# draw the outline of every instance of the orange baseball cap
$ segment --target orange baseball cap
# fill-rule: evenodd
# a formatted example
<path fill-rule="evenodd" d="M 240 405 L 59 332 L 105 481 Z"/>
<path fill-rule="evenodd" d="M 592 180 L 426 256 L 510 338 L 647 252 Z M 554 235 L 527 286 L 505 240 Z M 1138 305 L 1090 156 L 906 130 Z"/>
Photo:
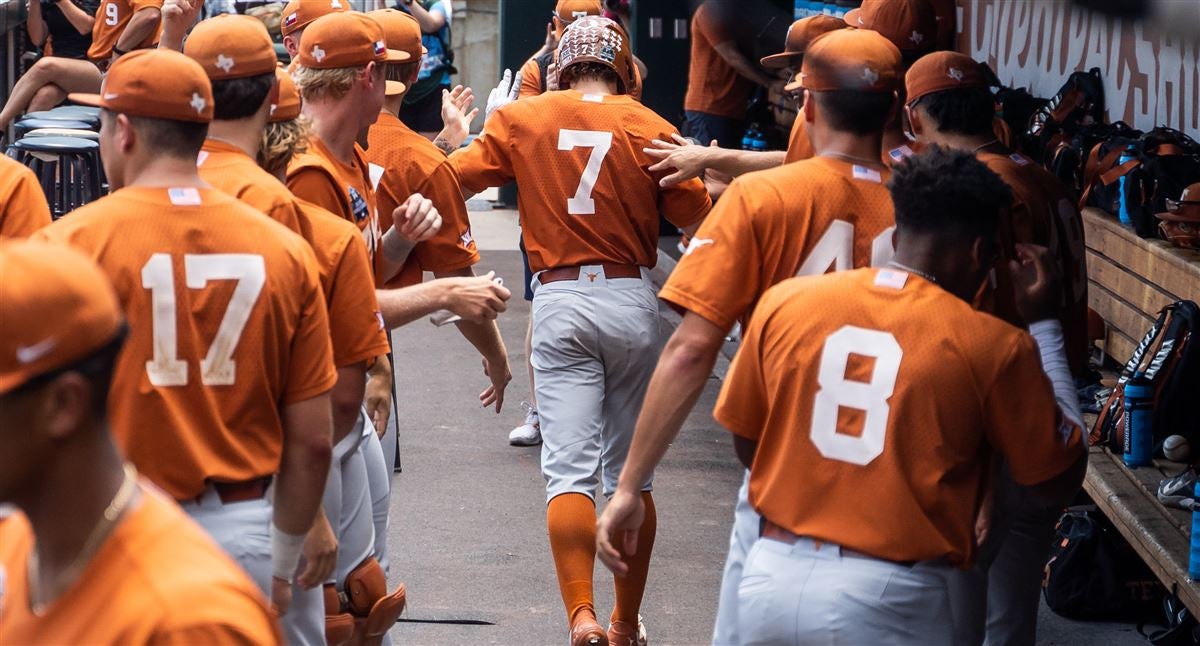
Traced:
<path fill-rule="evenodd" d="M 295 83 L 283 68 L 277 66 L 276 73 L 278 96 L 276 103 L 272 105 L 269 120 L 271 122 L 291 121 L 299 117 L 301 113 L 302 101 Z"/>
<path fill-rule="evenodd" d="M 373 62 L 405 62 L 411 57 L 405 52 L 387 48 L 383 27 L 377 21 L 363 13 L 355 12 L 330 13 L 314 21 L 306 28 L 302 36 L 297 57 L 298 64 L 311 69 L 325 69 L 358 67 Z"/>
<path fill-rule="evenodd" d="M 602 15 L 602 8 L 600 0 L 558 0 L 555 10 L 556 17 L 561 21 L 568 24 L 581 17 L 590 15 L 597 16 Z"/>
<path fill-rule="evenodd" d="M 349 11 L 349 0 L 290 0 L 281 12 L 280 25 L 282 35 L 289 35 L 305 27 L 317 19 L 328 14 Z"/>
<path fill-rule="evenodd" d="M 405 61 L 419 61 L 426 51 L 422 44 L 422 34 L 420 26 L 414 17 L 407 13 L 393 9 L 382 9 L 369 12 L 365 14 L 377 21 L 383 29 L 386 46 L 391 50 L 398 51 L 405 55 Z M 387 96 L 392 96 L 404 93 L 408 87 L 401 81 L 387 80 L 385 92 Z"/>
<path fill-rule="evenodd" d="M 32 379 L 87 357 L 114 339 L 123 326 L 123 317 L 117 297 L 108 279 L 93 261 L 68 246 L 28 240 L 11 240 L 0 243 L 0 298 L 6 313 L 0 320 L 0 395 L 10 392 Z"/>
<path fill-rule="evenodd" d="M 989 87 L 994 84 L 993 76 L 985 66 L 964 54 L 947 51 L 929 53 L 917 60 L 906 73 L 905 80 L 908 106 L 929 94 L 949 90 L 976 87 Z"/>
<path fill-rule="evenodd" d="M 877 32 L 858 29 L 843 29 L 829 32 L 816 38 L 808 47 L 803 60 L 801 70 L 794 81 L 785 87 L 785 91 L 794 91 L 802 88 L 814 91 L 852 90 L 866 92 L 892 92 L 900 88 L 902 80 L 902 64 L 900 51 L 889 41 Z"/>
<path fill-rule="evenodd" d="M 184 53 L 201 64 L 210 79 L 214 81 L 243 78 L 272 73 L 276 68 L 278 63 L 271 37 L 260 20 L 247 15 L 225 14 L 202 21 L 195 26 L 185 44 Z"/>
<path fill-rule="evenodd" d="M 861 7 L 848 12 L 844 18 L 848 26 L 872 30 L 883 35 L 902 51 L 920 52 L 929 51 L 935 48 L 938 29 L 936 10 L 929 0 L 863 0 Z"/>
<path fill-rule="evenodd" d="M 143 49 L 121 56 L 110 68 L 98 94 L 70 94 L 68 98 L 75 103 L 101 107 L 115 113 L 170 120 L 209 123 L 213 117 L 213 98 L 210 80 L 199 63 L 178 51 L 163 49 Z"/>
<path fill-rule="evenodd" d="M 804 18 L 795 22 L 789 27 L 785 41 L 785 50 L 780 53 L 763 57 L 760 61 L 762 67 L 773 70 L 778 70 L 794 66 L 800 62 L 803 54 L 810 43 L 819 36 L 834 30 L 846 28 L 846 24 L 842 19 L 829 15 L 818 15 Z"/>

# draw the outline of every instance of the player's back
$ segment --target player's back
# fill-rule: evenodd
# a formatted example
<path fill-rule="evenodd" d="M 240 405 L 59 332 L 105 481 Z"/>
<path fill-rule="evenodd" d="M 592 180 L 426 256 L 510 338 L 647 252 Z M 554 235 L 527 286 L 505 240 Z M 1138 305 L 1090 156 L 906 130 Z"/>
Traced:
<path fill-rule="evenodd" d="M 765 289 L 788 278 L 885 264 L 891 257 L 894 216 L 891 198 L 885 185 L 889 171 L 820 156 L 737 177 L 699 230 L 661 293 L 662 298 L 703 316 L 719 326 L 727 327 L 746 317 Z"/>
<path fill-rule="evenodd" d="M 330 388 L 335 377 L 329 352 L 328 324 L 314 256 L 302 237 L 215 188 L 126 188 L 81 208 L 39 233 L 49 239 L 67 243 L 91 255 L 115 284 L 131 333 L 119 360 L 110 395 L 110 413 L 115 437 L 140 471 L 178 500 L 193 498 L 203 490 L 205 479 L 235 483 L 267 476 L 277 471 L 282 441 L 281 406 L 317 396 Z"/>
<path fill-rule="evenodd" d="M 1030 335 L 990 315 L 973 310 L 968 303 L 915 274 L 888 269 L 865 269 L 785 281 L 764 294 L 718 406 L 718 419 L 737 433 L 739 428 L 763 429 L 752 470 L 750 498 L 762 515 L 793 532 L 894 561 L 913 561 L 948 557 L 952 563 L 968 562 L 974 549 L 973 523 L 983 487 L 988 443 L 1012 458 L 1014 450 L 1040 454 L 1013 465 L 1022 482 L 1030 480 L 1030 467 L 1063 458 L 1054 427 L 1057 409 Z M 745 368 L 753 365 L 762 385 L 747 388 L 736 372 Z M 1057 473 L 1053 472 L 1031 477 L 1037 483 Z"/>
<path fill-rule="evenodd" d="M 292 201 L 292 195 L 284 184 L 257 165 L 255 161 L 234 145 L 219 140 L 207 139 L 197 159 L 197 165 L 201 178 L 219 190 L 235 197 L 294 231 L 299 233 L 298 215 Z"/>

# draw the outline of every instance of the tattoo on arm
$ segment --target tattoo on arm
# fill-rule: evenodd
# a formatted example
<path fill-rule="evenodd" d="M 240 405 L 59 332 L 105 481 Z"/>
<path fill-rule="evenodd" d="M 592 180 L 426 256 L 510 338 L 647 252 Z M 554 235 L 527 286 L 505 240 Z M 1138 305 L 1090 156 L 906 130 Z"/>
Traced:
<path fill-rule="evenodd" d="M 454 145 L 443 136 L 439 136 L 432 141 L 434 145 L 447 155 L 451 154 L 456 148 Z"/>

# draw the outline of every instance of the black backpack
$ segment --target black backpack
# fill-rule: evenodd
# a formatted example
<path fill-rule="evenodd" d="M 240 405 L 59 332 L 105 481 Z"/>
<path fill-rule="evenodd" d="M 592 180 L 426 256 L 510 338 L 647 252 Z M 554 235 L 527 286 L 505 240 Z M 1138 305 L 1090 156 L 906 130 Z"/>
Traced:
<path fill-rule="evenodd" d="M 1142 620 L 1157 618 L 1161 613 L 1159 609 L 1166 590 L 1134 550 L 1094 505 L 1069 508 L 1059 519 L 1043 576 L 1043 594 L 1048 607 L 1057 614 L 1071 619 L 1112 621 L 1121 619 Z"/>
<path fill-rule="evenodd" d="M 1117 144 L 1117 139 L 1136 140 L 1142 135 L 1141 131 L 1134 129 L 1124 122 L 1119 121 L 1112 123 L 1098 123 L 1082 126 L 1069 138 L 1061 138 L 1047 153 L 1045 167 L 1055 175 L 1078 196 L 1083 191 L 1087 177 L 1088 163 L 1094 156 L 1097 167 L 1102 158 Z"/>
<path fill-rule="evenodd" d="M 1142 238 L 1156 238 L 1160 235 L 1156 213 L 1166 212 L 1166 199 L 1177 199 L 1185 188 L 1200 179 L 1200 144 L 1185 134 L 1170 128 L 1160 127 L 1143 134 L 1134 141 L 1128 141 L 1123 136 L 1104 142 L 1104 146 L 1095 157 L 1089 159 L 1080 206 L 1097 206 L 1114 215 L 1118 213 L 1120 198 L 1124 198 L 1127 210 L 1136 233 Z M 1123 162 L 1118 157 L 1125 150 L 1130 158 Z"/>
<path fill-rule="evenodd" d="M 1055 148 L 1059 142 L 1071 136 L 1081 127 L 1104 121 L 1105 101 L 1102 76 L 1098 67 L 1088 71 L 1072 73 L 1056 95 L 1032 115 L 1026 133 L 1026 148 L 1032 157 L 1044 164 L 1049 151 Z"/>
<path fill-rule="evenodd" d="M 1115 388 L 1101 409 L 1090 438 L 1092 444 L 1106 443 L 1114 452 L 1123 450 L 1126 422 L 1124 418 L 1124 384 L 1136 374 L 1141 374 L 1151 381 L 1153 394 L 1153 426 L 1156 445 L 1170 435 L 1183 435 L 1193 446 L 1200 446 L 1200 408 L 1196 399 L 1200 389 L 1200 307 L 1194 301 L 1182 300 L 1163 308 L 1154 324 L 1143 338 L 1122 370 Z"/>
<path fill-rule="evenodd" d="M 1007 147 L 1024 152 L 1028 152 L 1025 146 L 1024 136 L 1029 127 L 1030 121 L 1035 112 L 1044 107 L 1050 100 L 1036 97 L 1024 88 L 1012 88 L 1000 86 L 994 94 L 996 105 L 996 115 L 1006 126 L 1008 131 L 1015 135 L 1009 143 Z"/>

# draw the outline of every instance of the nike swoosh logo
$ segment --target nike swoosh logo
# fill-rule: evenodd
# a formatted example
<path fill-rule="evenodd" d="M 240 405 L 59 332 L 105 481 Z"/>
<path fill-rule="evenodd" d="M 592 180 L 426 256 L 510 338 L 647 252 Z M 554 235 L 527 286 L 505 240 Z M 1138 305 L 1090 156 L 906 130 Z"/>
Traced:
<path fill-rule="evenodd" d="M 106 93 L 102 96 L 104 100 L 113 100 L 117 98 L 119 98 L 119 94 L 113 93 Z"/>
<path fill-rule="evenodd" d="M 19 362 L 23 364 L 28 364 L 36 361 L 44 356 L 54 348 L 56 343 L 54 338 L 49 338 L 36 344 L 27 346 L 18 346 L 16 350 L 16 355 Z"/>

